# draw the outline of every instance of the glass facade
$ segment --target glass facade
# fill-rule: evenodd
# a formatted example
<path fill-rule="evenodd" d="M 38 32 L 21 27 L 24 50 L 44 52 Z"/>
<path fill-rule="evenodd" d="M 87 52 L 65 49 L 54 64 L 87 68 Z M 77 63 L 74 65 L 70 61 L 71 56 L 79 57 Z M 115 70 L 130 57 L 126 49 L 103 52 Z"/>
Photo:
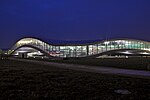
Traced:
<path fill-rule="evenodd" d="M 112 50 L 127 49 L 137 49 L 150 51 L 150 43 L 148 42 L 136 40 L 125 39 L 113 40 L 98 42 L 94 44 L 90 44 L 82 45 L 84 44 L 78 45 L 63 45 L 57 46 L 59 45 L 53 45 L 49 44 L 37 39 L 33 38 L 26 38 L 19 40 L 13 47 L 12 49 L 13 51 L 20 47 L 25 45 L 34 47 L 38 48 L 43 51 L 47 53 L 48 55 L 56 57 L 84 57 L 98 54 L 104 52 Z"/>

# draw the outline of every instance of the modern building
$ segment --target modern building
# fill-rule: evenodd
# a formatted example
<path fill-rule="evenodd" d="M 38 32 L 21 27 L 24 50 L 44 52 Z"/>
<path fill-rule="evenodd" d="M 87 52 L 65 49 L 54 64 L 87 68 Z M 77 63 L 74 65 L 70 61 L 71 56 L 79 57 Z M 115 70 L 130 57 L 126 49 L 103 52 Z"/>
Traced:
<path fill-rule="evenodd" d="M 94 41 L 88 42 L 80 41 L 81 42 L 74 41 L 70 42 L 68 41 L 56 43 L 52 42 L 52 41 L 35 38 L 30 38 L 23 38 L 16 42 L 14 46 L 10 49 L 9 53 L 13 55 L 24 57 L 62 57 L 60 58 L 69 57 L 100 57 L 104 55 L 113 56 L 150 56 L 150 42 L 146 41 L 131 39 L 116 39 L 100 41 Z"/>

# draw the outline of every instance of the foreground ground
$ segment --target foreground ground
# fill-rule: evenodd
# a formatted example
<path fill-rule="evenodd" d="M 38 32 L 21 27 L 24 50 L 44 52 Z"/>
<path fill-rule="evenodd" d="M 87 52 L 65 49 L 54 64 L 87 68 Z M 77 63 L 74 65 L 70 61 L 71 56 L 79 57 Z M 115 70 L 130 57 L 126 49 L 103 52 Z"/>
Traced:
<path fill-rule="evenodd" d="M 133 57 L 129 58 L 97 58 L 99 59 L 95 58 L 76 58 L 72 59 L 70 58 L 66 58 L 62 60 L 63 59 L 46 59 L 30 58 L 31 59 L 40 60 L 53 62 L 62 63 L 77 64 L 83 65 L 98 66 L 102 66 L 111 67 L 125 69 L 129 69 L 144 70 L 150 70 L 147 66 L 150 64 L 150 57 Z"/>
<path fill-rule="evenodd" d="M 0 100 L 4 99 L 15 100 L 33 100 L 42 99 L 46 100 L 53 99 L 51 100 L 59 99 L 63 100 L 74 99 L 84 99 L 89 100 L 94 99 L 109 100 L 115 99 L 120 100 L 139 100 L 144 99 L 149 100 L 150 98 L 150 80 L 146 79 L 134 78 L 112 75 L 98 74 L 85 72 L 69 70 L 70 69 L 62 69 L 56 68 L 53 66 L 38 65 L 36 64 L 27 63 L 15 61 L 5 60 L 1 60 L 0 63 Z M 125 93 L 116 93 L 117 90 L 127 90 L 128 92 L 124 94 Z"/>

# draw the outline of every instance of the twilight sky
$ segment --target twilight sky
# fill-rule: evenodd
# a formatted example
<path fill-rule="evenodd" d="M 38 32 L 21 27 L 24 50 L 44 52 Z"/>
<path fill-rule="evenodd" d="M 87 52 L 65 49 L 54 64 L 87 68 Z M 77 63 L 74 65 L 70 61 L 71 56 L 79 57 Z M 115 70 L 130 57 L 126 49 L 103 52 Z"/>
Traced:
<path fill-rule="evenodd" d="M 115 38 L 129 38 L 140 39 L 150 41 L 150 0 L 0 0 L 0 35 L 1 33 L 0 40 L 0 48 L 10 48 L 19 38 L 26 37 L 39 37 L 47 39 L 60 40 L 88 40 L 103 39 L 110 38 L 108 39 Z"/>

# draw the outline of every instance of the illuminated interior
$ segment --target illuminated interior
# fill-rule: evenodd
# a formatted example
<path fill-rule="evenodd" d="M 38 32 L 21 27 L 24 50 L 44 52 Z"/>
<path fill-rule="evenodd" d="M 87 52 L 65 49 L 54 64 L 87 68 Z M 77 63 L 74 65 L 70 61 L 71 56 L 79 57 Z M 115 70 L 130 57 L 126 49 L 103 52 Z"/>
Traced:
<path fill-rule="evenodd" d="M 27 47 L 30 46 L 35 47 L 43 51 L 49 55 L 49 56 L 58 57 L 84 57 L 96 55 L 109 51 L 118 50 L 128 49 L 135 50 L 135 49 L 140 50 L 144 50 L 144 52 L 140 52 L 139 54 L 141 54 L 150 55 L 150 42 L 143 41 L 139 40 L 127 39 L 119 39 L 115 40 L 103 41 L 93 43 L 85 44 L 78 44 L 72 45 L 74 44 L 57 45 L 49 43 L 47 43 L 41 40 L 34 38 L 24 38 L 20 40 L 12 47 L 12 49 L 10 50 L 19 52 L 23 49 L 21 47 L 26 45 Z M 25 51 L 29 53 L 27 54 L 30 56 L 36 52 L 30 49 L 24 48 Z M 126 52 L 121 52 L 124 54 L 132 54 L 128 51 L 124 51 Z"/>

